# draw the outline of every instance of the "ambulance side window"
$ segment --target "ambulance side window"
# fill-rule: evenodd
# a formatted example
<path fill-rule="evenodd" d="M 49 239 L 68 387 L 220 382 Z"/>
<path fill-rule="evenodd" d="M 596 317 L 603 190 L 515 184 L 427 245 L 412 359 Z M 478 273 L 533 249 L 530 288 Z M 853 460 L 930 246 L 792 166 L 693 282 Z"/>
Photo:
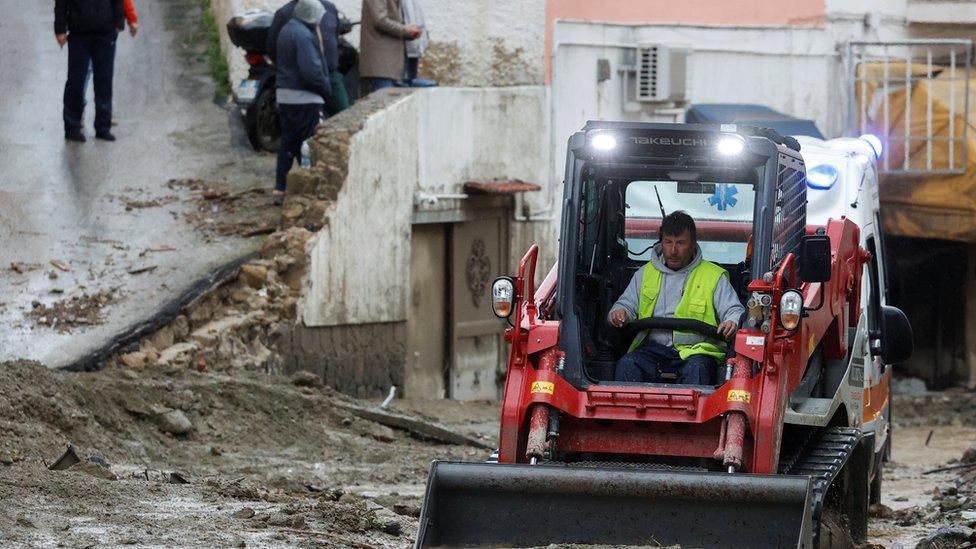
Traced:
<path fill-rule="evenodd" d="M 875 242 L 875 238 L 873 235 L 867 238 L 867 249 L 873 255 L 868 265 L 869 276 L 868 285 L 868 301 L 867 308 L 869 329 L 878 329 L 881 310 L 879 265 L 878 248 Z"/>

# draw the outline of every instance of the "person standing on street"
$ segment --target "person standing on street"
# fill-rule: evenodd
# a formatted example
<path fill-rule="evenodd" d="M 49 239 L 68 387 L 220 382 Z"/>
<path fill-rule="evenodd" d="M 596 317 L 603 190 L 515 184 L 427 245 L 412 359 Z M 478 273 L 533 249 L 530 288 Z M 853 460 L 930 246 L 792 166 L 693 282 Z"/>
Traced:
<path fill-rule="evenodd" d="M 124 0 L 55 0 L 54 25 L 55 37 L 60 47 L 68 46 L 68 71 L 63 102 L 63 115 L 66 140 L 78 142 L 87 141 L 81 130 L 85 101 L 85 87 L 90 63 L 93 72 L 96 116 L 94 123 L 96 138 L 108 141 L 115 141 L 115 136 L 111 133 L 113 73 L 117 36 L 125 27 Z"/>
<path fill-rule="evenodd" d="M 331 94 L 325 100 L 324 109 L 330 117 L 350 107 L 343 76 L 339 71 L 339 12 L 335 5 L 327 0 L 319 0 L 325 9 L 325 13 L 321 20 L 320 28 L 331 86 Z M 278 37 L 282 29 L 293 17 L 298 0 L 292 0 L 276 11 L 271 25 L 268 31 L 267 51 L 272 63 L 277 64 L 277 45 Z"/>
<path fill-rule="evenodd" d="M 277 161 L 276 184 L 273 193 L 273 204 L 282 205 L 287 182 L 287 176 L 295 161 L 301 154 L 302 143 L 312 135 L 321 118 L 323 105 L 332 92 L 327 62 L 324 53 L 324 40 L 321 34 L 320 23 L 327 10 L 319 0 L 298 0 L 295 6 L 293 16 L 283 27 L 278 35 L 276 48 L 277 66 L 276 90 L 281 134 Z"/>
<path fill-rule="evenodd" d="M 136 10 L 132 0 L 124 0 L 124 5 L 125 19 L 128 24 L 130 36 L 135 37 L 138 31 L 138 18 Z"/>
<path fill-rule="evenodd" d="M 421 37 L 423 29 L 415 25 L 404 25 L 400 0 L 363 0 L 359 67 L 364 91 L 369 92 L 392 86 L 403 78 L 406 55 L 405 40 L 413 40 Z"/>

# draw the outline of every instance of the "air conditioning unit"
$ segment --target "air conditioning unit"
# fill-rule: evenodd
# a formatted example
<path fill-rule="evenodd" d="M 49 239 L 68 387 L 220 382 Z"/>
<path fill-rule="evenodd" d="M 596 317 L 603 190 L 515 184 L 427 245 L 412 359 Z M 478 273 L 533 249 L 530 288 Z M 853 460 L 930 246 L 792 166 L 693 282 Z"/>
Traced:
<path fill-rule="evenodd" d="M 691 48 L 684 46 L 670 46 L 659 44 L 643 44 L 637 46 L 636 57 L 636 88 L 634 96 L 637 102 L 648 103 L 681 102 L 686 100 L 687 92 L 687 76 L 688 60 L 691 54 Z"/>

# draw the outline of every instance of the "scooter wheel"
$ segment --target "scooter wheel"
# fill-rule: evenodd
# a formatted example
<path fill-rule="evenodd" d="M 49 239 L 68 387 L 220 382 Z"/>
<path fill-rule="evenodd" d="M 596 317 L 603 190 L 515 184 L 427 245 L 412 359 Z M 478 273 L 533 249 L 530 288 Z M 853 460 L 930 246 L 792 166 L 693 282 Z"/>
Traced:
<path fill-rule="evenodd" d="M 261 151 L 276 152 L 278 148 L 280 139 L 280 131 L 275 90 L 271 88 L 264 88 L 258 95 L 246 114 L 245 121 L 249 141 L 255 149 Z"/>

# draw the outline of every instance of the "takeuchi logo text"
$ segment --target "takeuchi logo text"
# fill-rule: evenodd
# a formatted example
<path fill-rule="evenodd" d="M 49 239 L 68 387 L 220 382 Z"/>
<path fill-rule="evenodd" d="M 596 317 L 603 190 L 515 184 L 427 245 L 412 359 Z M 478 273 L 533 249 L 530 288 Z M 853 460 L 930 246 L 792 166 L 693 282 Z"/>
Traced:
<path fill-rule="evenodd" d="M 633 143 L 637 145 L 651 145 L 674 146 L 702 147 L 707 146 L 707 140 L 703 138 L 695 138 L 687 137 L 683 138 L 671 137 L 657 137 L 631 136 L 630 138 Z"/>

